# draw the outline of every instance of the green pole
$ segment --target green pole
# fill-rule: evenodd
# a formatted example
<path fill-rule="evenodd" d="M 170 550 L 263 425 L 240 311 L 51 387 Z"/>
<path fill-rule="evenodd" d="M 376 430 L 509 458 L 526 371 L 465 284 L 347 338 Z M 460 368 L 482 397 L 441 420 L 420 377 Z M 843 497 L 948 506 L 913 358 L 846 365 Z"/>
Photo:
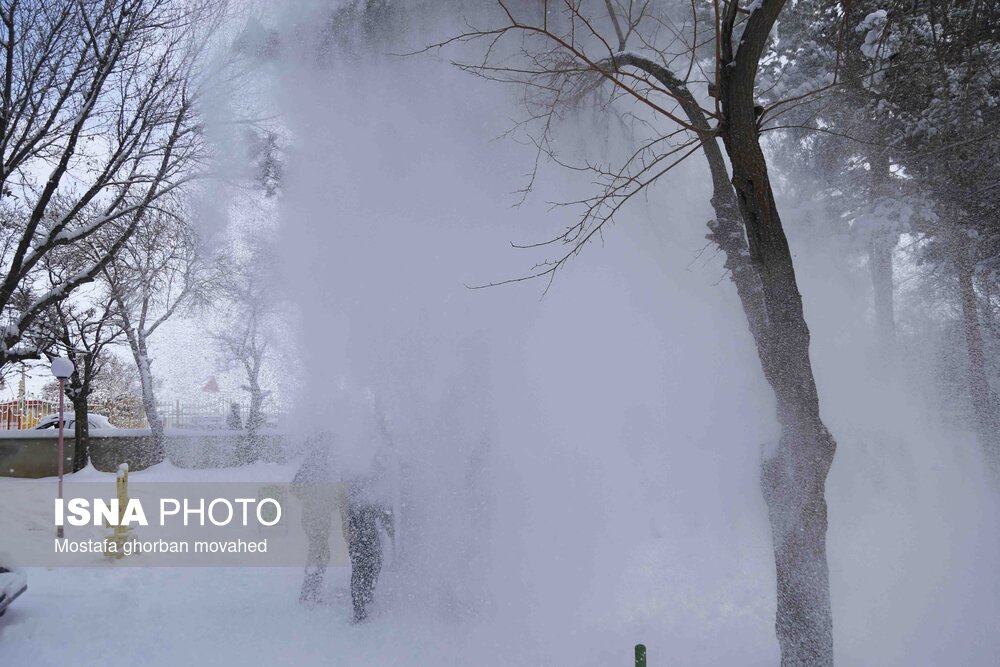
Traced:
<path fill-rule="evenodd" d="M 646 653 L 646 649 L 645 645 L 641 644 L 637 644 L 635 647 L 635 667 L 647 667 Z"/>

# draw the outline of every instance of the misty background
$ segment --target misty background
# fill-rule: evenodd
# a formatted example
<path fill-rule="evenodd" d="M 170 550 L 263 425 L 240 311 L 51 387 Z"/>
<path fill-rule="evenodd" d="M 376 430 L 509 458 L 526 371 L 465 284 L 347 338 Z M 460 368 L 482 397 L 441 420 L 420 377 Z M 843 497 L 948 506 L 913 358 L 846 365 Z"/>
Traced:
<path fill-rule="evenodd" d="M 700 665 L 773 660 L 773 568 L 758 478 L 762 451 L 776 437 L 772 404 L 720 256 L 704 242 L 704 221 L 712 217 L 703 165 L 694 159 L 622 212 L 598 244 L 586 248 L 546 290 L 544 280 L 478 290 L 468 288 L 523 275 L 545 254 L 508 245 L 548 239 L 573 215 L 548 204 L 588 191 L 589 179 L 544 163 L 523 203 L 521 195 L 535 156 L 533 147 L 503 136 L 523 113 L 515 94 L 450 67 L 454 53 L 397 57 L 461 31 L 460 12 L 447 4 L 399 10 L 382 24 L 346 21 L 332 38 L 323 28 L 331 13 L 325 2 L 261 15 L 281 45 L 267 63 L 270 99 L 289 136 L 278 246 L 284 281 L 298 310 L 304 424 L 319 413 L 342 375 L 372 390 L 382 402 L 407 470 L 412 498 L 411 561 L 394 583 L 396 613 L 480 617 L 487 643 L 552 664 L 605 664 L 636 640 L 674 661 Z M 998 551 L 996 495 L 990 491 L 973 435 L 940 417 L 934 316 L 904 297 L 898 306 L 901 325 L 913 338 L 894 373 L 879 363 L 865 265 L 851 260 L 838 221 L 793 174 L 780 173 L 779 195 L 803 293 L 824 417 L 841 445 L 829 481 L 831 574 L 838 656 L 849 664 L 986 664 L 996 652 L 995 621 L 1000 615 L 1000 582 L 991 573 Z M 627 150 L 627 138 L 584 112 L 559 132 L 561 155 L 572 157 Z"/>

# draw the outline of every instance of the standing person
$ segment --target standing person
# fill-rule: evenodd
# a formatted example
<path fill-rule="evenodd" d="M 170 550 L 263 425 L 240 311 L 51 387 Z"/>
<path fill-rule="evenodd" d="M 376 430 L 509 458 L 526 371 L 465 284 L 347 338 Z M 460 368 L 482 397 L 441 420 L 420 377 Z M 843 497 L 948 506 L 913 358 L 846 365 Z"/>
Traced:
<path fill-rule="evenodd" d="M 334 509 L 338 504 L 338 493 L 330 463 L 328 434 L 318 434 L 307 441 L 307 455 L 292 481 L 292 492 L 303 502 L 302 525 L 309 542 L 307 562 L 299 600 L 306 603 L 318 603 L 321 599 L 321 594 L 325 572 L 330 559 L 329 537 Z"/>
<path fill-rule="evenodd" d="M 352 570 L 351 579 L 351 594 L 355 623 L 366 620 L 368 607 L 373 600 L 375 588 L 380 574 L 383 560 L 382 540 L 379 533 L 378 522 L 382 521 L 388 532 L 392 532 L 391 514 L 383 507 L 359 498 L 361 486 L 354 482 L 347 494 L 347 503 L 342 513 Z"/>
<path fill-rule="evenodd" d="M 365 474 L 353 474 L 348 470 L 335 471 L 331 460 L 330 447 L 334 441 L 328 433 L 310 440 L 306 458 L 293 480 L 293 491 L 303 502 L 302 524 L 309 541 L 309 552 L 300 600 L 307 603 L 319 603 L 326 568 L 330 559 L 329 537 L 334 510 L 339 507 L 344 535 L 351 564 L 351 593 L 354 622 L 366 621 L 383 563 L 383 552 L 379 523 L 393 536 L 392 512 L 385 491 L 386 468 L 383 455 L 375 455 Z M 372 428 L 355 431 L 352 435 L 362 442 L 352 444 L 375 448 L 383 438 L 369 439 L 370 434 L 376 434 L 374 418 L 369 416 Z M 351 475 L 346 483 L 342 482 L 345 474 Z"/>
<path fill-rule="evenodd" d="M 375 455 L 366 475 L 354 477 L 348 484 L 345 501 L 342 507 L 342 517 L 352 569 L 351 592 L 355 623 L 366 620 L 368 608 L 373 600 L 375 588 L 380 574 L 383 561 L 383 547 L 379 527 L 380 522 L 392 540 L 394 537 L 393 516 L 386 481 L 388 469 L 385 463 L 385 452 L 384 448 Z M 376 442 L 384 446 L 383 432 L 379 430 Z"/>

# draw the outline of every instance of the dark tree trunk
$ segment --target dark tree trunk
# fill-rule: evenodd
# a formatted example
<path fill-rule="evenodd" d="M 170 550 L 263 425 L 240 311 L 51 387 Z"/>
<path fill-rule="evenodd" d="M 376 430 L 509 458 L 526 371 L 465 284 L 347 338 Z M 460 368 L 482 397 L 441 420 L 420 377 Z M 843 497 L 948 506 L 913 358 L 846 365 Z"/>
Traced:
<path fill-rule="evenodd" d="M 73 468 L 74 473 L 86 467 L 89 461 L 89 422 L 87 417 L 88 413 L 88 395 L 80 391 L 72 400 L 75 422 L 74 428 L 75 432 L 75 450 Z"/>
<path fill-rule="evenodd" d="M 262 408 L 263 400 L 263 394 L 258 387 L 250 390 L 250 400 L 243 438 L 241 444 L 240 463 L 249 464 L 259 459 L 260 451 L 260 429 L 263 424 Z"/>
<path fill-rule="evenodd" d="M 245 438 L 245 452 L 244 457 L 246 463 L 252 463 L 256 461 L 260 458 L 260 448 L 261 444 L 260 429 L 262 425 L 261 408 L 259 399 L 252 397 L 248 411 Z"/>
<path fill-rule="evenodd" d="M 262 411 L 266 393 L 261 389 L 259 379 L 262 356 L 254 356 L 243 360 L 244 368 L 247 374 L 247 384 L 243 387 L 249 394 L 250 399 L 245 427 L 245 432 L 242 444 L 241 458 L 243 463 L 252 463 L 259 459 L 261 442 L 260 437 L 260 430 L 264 422 Z"/>
<path fill-rule="evenodd" d="M 726 253 L 726 266 L 737 289 L 766 377 L 775 392 L 782 433 L 777 449 L 763 462 L 762 488 L 769 510 L 775 550 L 778 608 L 776 626 L 784 666 L 832 666 L 832 624 L 825 539 L 827 528 L 825 482 L 836 445 L 820 419 L 818 400 L 808 352 L 809 338 L 790 254 L 775 204 L 758 139 L 752 93 L 753 75 L 749 78 L 749 91 L 726 81 L 725 114 L 741 114 L 742 123 L 729 123 L 723 138 L 735 170 L 731 183 L 721 151 L 704 114 L 685 85 L 662 66 L 631 54 L 616 56 L 615 67 L 635 66 L 655 76 L 677 99 L 702 140 L 713 183 L 712 204 L 716 214 L 707 237 Z"/>
<path fill-rule="evenodd" d="M 895 244 L 895 236 L 882 232 L 876 232 L 870 240 L 868 251 L 869 266 L 872 283 L 875 320 L 880 353 L 887 359 L 891 359 L 895 349 L 895 327 L 893 293 L 893 260 L 892 255 Z"/>
<path fill-rule="evenodd" d="M 702 108 L 691 93 L 687 85 L 668 69 L 651 60 L 629 53 L 615 56 L 615 68 L 635 67 L 655 77 L 678 101 L 688 119 L 699 135 L 712 180 L 713 191 L 711 202 L 716 218 L 709 222 L 709 232 L 705 237 L 723 251 L 726 259 L 725 266 L 735 286 L 748 322 L 748 328 L 756 341 L 762 334 L 763 310 L 760 283 L 751 265 L 742 218 L 723 154 L 715 134 Z"/>
<path fill-rule="evenodd" d="M 984 451 L 987 463 L 995 480 L 1000 480 L 1000 426 L 997 419 L 996 401 L 988 381 L 984 348 L 979 314 L 978 301 L 973 282 L 974 267 L 967 238 L 961 230 L 954 234 L 953 249 L 956 260 L 963 326 L 968 358 L 968 380 L 975 421 L 977 436 Z"/>
<path fill-rule="evenodd" d="M 69 401 L 74 413 L 74 438 L 75 442 L 73 466 L 73 473 L 85 468 L 89 460 L 89 423 L 87 418 L 92 366 L 86 355 L 79 355 L 75 364 L 73 372 L 68 381 L 65 388 L 65 394 Z M 64 343 L 67 350 L 73 349 L 68 339 Z"/>
<path fill-rule="evenodd" d="M 732 165 L 732 181 L 747 234 L 750 260 L 759 280 L 763 307 L 763 321 L 755 338 L 764 375 L 774 391 L 781 434 L 776 447 L 764 457 L 760 482 L 769 512 L 775 555 L 777 583 L 776 629 L 783 667 L 824 667 L 833 665 L 832 619 L 826 549 L 827 513 L 824 484 L 835 453 L 835 442 L 820 418 L 818 397 L 809 355 L 810 338 L 789 248 L 775 202 L 764 156 L 759 143 L 754 89 L 759 57 L 785 0 L 766 0 L 747 20 L 734 53 L 733 34 L 736 17 L 735 2 L 723 22 L 722 61 L 719 66 L 723 140 Z"/>

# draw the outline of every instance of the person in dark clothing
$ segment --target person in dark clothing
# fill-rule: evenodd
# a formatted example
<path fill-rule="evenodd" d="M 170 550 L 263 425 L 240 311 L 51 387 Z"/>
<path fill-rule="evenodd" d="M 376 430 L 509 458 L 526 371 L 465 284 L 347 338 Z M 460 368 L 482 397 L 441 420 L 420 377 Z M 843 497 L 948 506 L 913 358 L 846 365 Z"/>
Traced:
<path fill-rule="evenodd" d="M 375 588 L 381 571 L 383 560 L 383 546 L 380 534 L 379 523 L 391 539 L 394 539 L 394 528 L 391 508 L 383 501 L 384 494 L 379 491 L 385 472 L 384 467 L 377 460 L 371 475 L 351 480 L 341 506 L 341 514 L 352 568 L 351 583 L 351 594 L 355 622 L 365 621 L 368 609 L 373 600 Z"/>
<path fill-rule="evenodd" d="M 367 619 L 367 609 L 373 600 L 375 587 L 382 567 L 382 546 L 377 522 L 384 510 L 370 505 L 350 505 L 347 512 L 348 549 L 352 567 L 351 582 L 351 594 L 355 621 L 359 622 Z"/>

